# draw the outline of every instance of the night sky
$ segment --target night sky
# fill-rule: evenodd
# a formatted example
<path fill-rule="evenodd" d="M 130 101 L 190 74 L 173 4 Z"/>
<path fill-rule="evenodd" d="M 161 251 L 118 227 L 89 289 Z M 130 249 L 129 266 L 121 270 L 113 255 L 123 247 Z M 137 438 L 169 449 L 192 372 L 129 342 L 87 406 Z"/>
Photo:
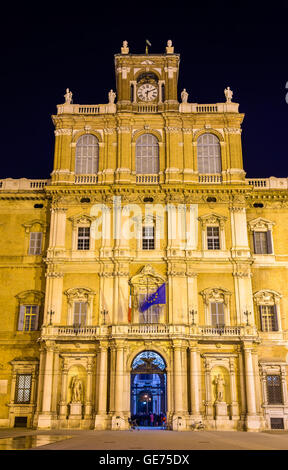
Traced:
<path fill-rule="evenodd" d="M 225 101 L 223 90 L 228 86 L 234 91 L 233 101 L 240 103 L 239 111 L 245 113 L 242 136 L 244 165 L 248 177 L 288 177 L 288 105 L 286 101 L 288 74 L 288 40 L 287 36 L 288 0 L 276 2 L 239 2 L 234 5 L 219 2 L 213 7 L 206 2 L 202 7 L 191 0 L 188 5 L 175 0 L 172 4 L 149 1 L 133 2 L 118 2 L 117 6 L 106 1 L 107 7 L 95 2 L 78 2 L 76 8 L 72 2 L 64 4 L 48 2 L 35 5 L 23 3 L 17 9 L 13 2 L 2 11 L 1 20 L 1 163 L 0 178 L 48 178 L 52 170 L 54 146 L 54 129 L 50 115 L 56 114 L 56 105 L 64 102 L 63 96 L 67 87 L 72 91 L 74 103 L 87 104 L 107 103 L 108 91 L 115 88 L 114 65 L 114 54 L 119 53 L 123 40 L 127 40 L 132 54 L 145 52 L 145 38 L 149 39 L 152 44 L 150 53 L 164 53 L 167 41 L 171 39 L 176 52 L 181 55 L 178 97 L 184 87 L 189 92 L 189 102 L 212 103 Z"/>

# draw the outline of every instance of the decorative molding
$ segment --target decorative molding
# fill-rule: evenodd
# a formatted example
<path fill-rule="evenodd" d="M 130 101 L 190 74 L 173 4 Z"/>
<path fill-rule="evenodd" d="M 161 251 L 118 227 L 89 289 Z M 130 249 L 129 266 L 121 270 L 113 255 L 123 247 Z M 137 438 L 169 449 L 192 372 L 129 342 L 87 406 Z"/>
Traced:
<path fill-rule="evenodd" d="M 228 290 L 223 288 L 206 288 L 200 292 L 200 294 L 203 298 L 205 304 L 208 305 L 210 301 L 211 302 L 220 302 L 225 304 L 226 305 L 228 304 L 230 297 L 232 293 Z"/>
<path fill-rule="evenodd" d="M 280 302 L 280 300 L 282 297 L 282 295 L 275 291 L 267 289 L 268 290 L 261 290 L 254 293 L 253 296 L 254 300 L 257 305 L 274 305 Z"/>
<path fill-rule="evenodd" d="M 64 135 L 72 135 L 72 129 L 56 129 L 54 132 L 55 136 Z"/>

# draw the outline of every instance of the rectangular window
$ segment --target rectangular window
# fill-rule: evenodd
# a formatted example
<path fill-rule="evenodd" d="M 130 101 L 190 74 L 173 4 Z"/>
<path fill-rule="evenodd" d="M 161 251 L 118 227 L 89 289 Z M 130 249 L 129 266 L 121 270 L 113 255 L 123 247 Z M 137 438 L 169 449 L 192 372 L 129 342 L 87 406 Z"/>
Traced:
<path fill-rule="evenodd" d="M 213 227 L 207 227 L 207 246 L 208 250 L 219 250 L 220 248 L 220 240 L 219 227 L 215 227 L 211 226 Z"/>
<path fill-rule="evenodd" d="M 284 422 L 283 418 L 270 418 L 271 429 L 284 429 Z"/>
<path fill-rule="evenodd" d="M 31 374 L 18 374 L 16 380 L 15 402 L 16 403 L 29 403 L 30 401 L 31 394 L 32 376 Z"/>
<path fill-rule="evenodd" d="M 282 392 L 280 375 L 267 375 L 266 380 L 267 390 L 267 394 L 268 404 L 283 404 Z"/>
<path fill-rule="evenodd" d="M 147 227 L 142 227 L 142 249 L 145 250 L 151 250 L 155 248 L 154 233 L 154 226 L 145 226 Z"/>
<path fill-rule="evenodd" d="M 161 308 L 159 304 L 154 304 L 156 305 L 153 305 L 143 312 L 139 312 L 139 323 L 159 323 L 160 311 Z M 139 305 L 140 305 L 146 300 L 147 296 L 147 294 L 139 294 Z M 149 295 L 152 293 L 148 294 Z"/>
<path fill-rule="evenodd" d="M 272 246 L 271 231 L 265 231 L 263 232 L 259 231 L 255 231 L 253 232 L 254 252 L 256 254 L 271 254 L 272 252 Z"/>
<path fill-rule="evenodd" d="M 211 323 L 213 327 L 220 327 L 220 328 L 225 326 L 224 315 L 224 303 L 212 302 L 210 303 L 211 313 Z"/>
<path fill-rule="evenodd" d="M 261 326 L 262 331 L 267 332 L 274 331 L 278 331 L 277 310 L 277 309 L 276 305 L 266 306 L 268 305 L 263 305 L 259 306 L 260 310 L 260 314 Z"/>
<path fill-rule="evenodd" d="M 31 255 L 39 255 L 41 254 L 42 240 L 42 232 L 30 232 L 29 248 L 29 252 L 27 252 Z"/>
<path fill-rule="evenodd" d="M 77 249 L 80 250 L 89 250 L 90 248 L 90 227 L 78 227 L 78 234 Z"/>
<path fill-rule="evenodd" d="M 87 302 L 75 302 L 74 305 L 74 309 L 73 324 L 79 326 L 84 326 L 86 325 L 87 313 Z"/>
<path fill-rule="evenodd" d="M 18 328 L 19 331 L 34 331 L 38 329 L 39 305 L 20 305 Z"/>

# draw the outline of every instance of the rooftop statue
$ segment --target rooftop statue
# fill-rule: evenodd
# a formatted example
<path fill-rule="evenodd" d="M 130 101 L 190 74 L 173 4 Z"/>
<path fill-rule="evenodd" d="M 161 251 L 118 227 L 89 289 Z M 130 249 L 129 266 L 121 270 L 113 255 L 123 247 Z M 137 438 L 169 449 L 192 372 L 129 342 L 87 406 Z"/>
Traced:
<path fill-rule="evenodd" d="M 232 89 L 231 91 L 229 86 L 224 90 L 225 98 L 226 96 L 226 101 L 227 103 L 231 103 L 233 94 Z"/>
<path fill-rule="evenodd" d="M 64 96 L 66 105 L 67 104 L 71 104 L 72 102 L 72 93 L 69 89 L 68 87 L 66 90 L 66 94 Z"/>
<path fill-rule="evenodd" d="M 187 103 L 188 99 L 188 95 L 189 96 L 185 88 L 184 88 L 182 92 L 181 93 L 181 97 L 182 103 Z"/>
<path fill-rule="evenodd" d="M 109 93 L 108 94 L 109 104 L 114 104 L 114 102 L 116 97 L 116 93 L 111 89 Z"/>

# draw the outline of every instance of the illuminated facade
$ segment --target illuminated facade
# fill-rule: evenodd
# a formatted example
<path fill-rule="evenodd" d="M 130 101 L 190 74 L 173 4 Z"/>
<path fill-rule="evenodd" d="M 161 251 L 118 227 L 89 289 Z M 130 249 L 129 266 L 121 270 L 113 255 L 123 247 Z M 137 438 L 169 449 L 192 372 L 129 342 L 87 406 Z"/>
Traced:
<path fill-rule="evenodd" d="M 212 104 L 189 103 L 187 91 L 182 91 L 179 103 L 177 85 L 180 58 L 169 40 L 163 54 L 132 54 L 125 40 L 120 54 L 115 54 L 116 94 L 110 90 L 107 105 L 73 105 L 71 91 L 66 90 L 65 103 L 57 106 L 57 114 L 52 117 L 55 127 L 55 155 L 51 180 L 0 180 L 1 279 L 0 374 L 0 426 L 12 427 L 21 424 L 36 428 L 127 429 L 130 415 L 155 413 L 164 415 L 169 429 L 189 430 L 195 421 L 202 420 L 208 429 L 256 431 L 273 428 L 288 428 L 287 365 L 287 307 L 288 261 L 286 228 L 288 224 L 287 178 L 247 179 L 243 169 L 241 143 L 241 124 L 244 117 L 233 100 L 231 90 L 226 88 L 223 102 Z M 164 285 L 166 300 L 141 311 L 142 302 Z"/>

